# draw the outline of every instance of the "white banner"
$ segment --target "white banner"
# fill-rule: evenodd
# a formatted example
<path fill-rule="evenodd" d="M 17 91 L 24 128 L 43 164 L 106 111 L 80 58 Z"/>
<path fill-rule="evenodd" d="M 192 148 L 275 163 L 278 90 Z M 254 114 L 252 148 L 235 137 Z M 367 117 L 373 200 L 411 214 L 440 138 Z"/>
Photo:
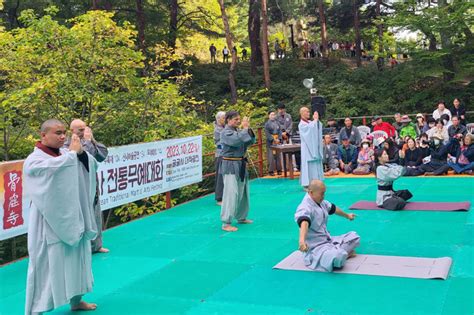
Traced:
<path fill-rule="evenodd" d="M 106 160 L 99 164 L 99 169 L 97 173 L 101 207 L 105 210 L 148 197 L 202 181 L 202 136 L 176 139 L 109 148 L 109 154 Z M 0 240 L 7 239 L 27 232 L 30 199 L 23 192 L 23 178 L 22 169 L 23 161 L 0 163 L 0 215 L 2 219 L 0 223 Z"/>

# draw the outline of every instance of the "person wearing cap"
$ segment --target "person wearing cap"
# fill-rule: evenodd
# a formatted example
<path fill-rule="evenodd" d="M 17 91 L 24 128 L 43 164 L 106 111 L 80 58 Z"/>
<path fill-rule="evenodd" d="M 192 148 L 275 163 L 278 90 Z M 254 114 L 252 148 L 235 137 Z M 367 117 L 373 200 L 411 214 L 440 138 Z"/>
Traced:
<path fill-rule="evenodd" d="M 332 142 L 332 138 L 330 134 L 325 134 L 323 138 L 324 139 L 323 154 L 323 165 L 325 173 L 323 174 L 326 176 L 338 175 L 340 171 L 339 167 L 338 152 L 338 146 Z"/>
<path fill-rule="evenodd" d="M 464 105 L 462 105 L 459 98 L 455 98 L 453 102 L 453 105 L 450 109 L 452 116 L 458 116 L 459 120 L 462 125 L 466 125 L 465 114 L 466 114 L 466 110 Z"/>
<path fill-rule="evenodd" d="M 292 134 L 293 128 L 293 123 L 291 115 L 286 112 L 286 108 L 285 104 L 281 103 L 277 106 L 278 113 L 276 117 L 276 120 L 280 127 L 282 134 L 282 138 L 285 143 L 290 143 L 290 138 Z"/>
<path fill-rule="evenodd" d="M 373 131 L 376 131 L 381 130 L 387 133 L 388 137 L 392 138 L 396 136 L 396 131 L 394 127 L 389 123 L 387 122 L 383 122 L 382 117 L 375 115 L 372 120 L 375 124 Z"/>
<path fill-rule="evenodd" d="M 460 139 L 461 138 L 466 134 L 467 134 L 467 130 L 465 126 L 460 123 L 460 120 L 458 116 L 454 115 L 453 115 L 451 120 L 452 124 L 452 125 L 448 127 L 448 134 L 450 138 L 456 137 Z"/>
<path fill-rule="evenodd" d="M 347 137 L 352 145 L 359 146 L 361 142 L 361 136 L 359 131 L 355 126 L 354 128 L 352 120 L 348 117 L 346 117 L 344 121 L 345 127 L 340 130 L 338 144 L 342 143 L 342 137 Z"/>
<path fill-rule="evenodd" d="M 220 154 L 222 150 L 222 145 L 220 142 L 220 135 L 223 130 L 225 126 L 225 111 L 219 111 L 215 117 L 214 128 L 214 132 L 213 134 L 214 138 L 214 142 L 216 146 L 215 157 L 215 200 L 218 205 L 222 205 L 223 185 L 223 178 L 220 172 L 220 167 L 222 160 L 222 158 Z"/>
<path fill-rule="evenodd" d="M 449 169 L 447 162 L 448 155 L 450 148 L 450 144 L 443 144 L 443 138 L 440 134 L 435 134 L 431 136 L 430 147 L 430 159 L 428 163 L 420 165 L 416 170 L 415 175 L 420 175 L 428 173 L 432 173 L 434 175 L 441 175 L 446 174 Z"/>
<path fill-rule="evenodd" d="M 377 183 L 378 187 L 376 197 L 376 204 L 380 207 L 389 210 L 399 210 L 403 209 L 407 202 L 413 195 L 407 190 L 402 190 L 396 191 L 393 187 L 393 183 L 407 172 L 407 168 L 396 164 L 389 163 L 389 156 L 386 149 L 383 149 L 376 152 L 375 156 L 375 160 L 377 164 L 375 172 L 376 172 Z"/>
<path fill-rule="evenodd" d="M 425 119 L 423 114 L 419 113 L 416 116 L 415 128 L 416 128 L 417 135 L 421 135 L 423 133 L 423 129 L 425 125 Z"/>
<path fill-rule="evenodd" d="M 313 114 L 313 121 L 310 120 L 310 111 L 308 107 L 301 107 L 300 112 L 301 119 L 298 126 L 301 142 L 301 153 L 300 182 L 303 187 L 307 187 L 312 180 L 317 179 L 322 180 L 324 177 L 323 161 L 322 124 L 319 119 L 319 114 L 316 110 Z"/>
<path fill-rule="evenodd" d="M 439 101 L 437 107 L 437 109 L 433 111 L 432 117 L 436 120 L 441 118 L 441 116 L 445 114 L 449 116 L 449 121 L 451 118 L 451 114 L 450 110 L 447 109 L 444 101 Z"/>
<path fill-rule="evenodd" d="M 411 120 L 408 115 L 403 115 L 400 122 L 401 122 L 402 126 L 402 127 L 399 132 L 399 137 L 403 139 L 404 138 L 407 136 L 409 136 L 412 138 L 416 138 L 417 136 L 416 126 L 411 122 Z"/>
<path fill-rule="evenodd" d="M 282 132 L 279 124 L 276 120 L 276 116 L 274 111 L 269 111 L 269 118 L 264 127 L 265 131 L 266 139 L 266 144 L 268 167 L 269 175 L 274 176 L 276 170 L 279 176 L 282 171 L 281 159 L 281 155 L 277 153 L 270 147 L 274 145 L 278 145 L 282 143 Z"/>
<path fill-rule="evenodd" d="M 362 140 L 360 149 L 358 155 L 357 162 L 357 166 L 358 167 L 353 170 L 353 174 L 360 175 L 365 175 L 371 173 L 373 168 L 374 162 L 374 151 L 370 146 L 371 142 L 367 139 L 363 139 L 365 140 Z"/>
<path fill-rule="evenodd" d="M 347 135 L 343 135 L 341 141 L 342 139 L 342 144 L 338 146 L 338 157 L 340 164 L 340 170 L 347 174 L 352 173 L 353 169 L 357 166 L 357 156 L 358 152 L 357 147 L 351 144 Z"/>
<path fill-rule="evenodd" d="M 399 134 L 403 126 L 402 121 L 402 117 L 400 113 L 396 113 L 394 116 L 395 123 L 394 121 L 393 126 Z"/>

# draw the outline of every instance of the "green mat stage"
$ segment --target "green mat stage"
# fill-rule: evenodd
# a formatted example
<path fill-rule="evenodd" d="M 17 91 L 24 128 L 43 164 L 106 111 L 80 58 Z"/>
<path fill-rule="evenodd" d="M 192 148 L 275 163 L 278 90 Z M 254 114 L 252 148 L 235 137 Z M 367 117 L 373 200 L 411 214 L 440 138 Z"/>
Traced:
<path fill-rule="evenodd" d="M 474 314 L 474 211 L 464 212 L 414 212 L 358 211 L 356 220 L 351 222 L 339 217 L 331 217 L 329 229 L 334 236 L 353 229 L 362 236 L 359 252 L 369 254 L 434 257 L 449 256 L 453 258 L 453 265 L 446 281 L 272 270 L 272 266 L 297 248 L 298 230 L 293 218 L 295 208 L 304 194 L 297 180 L 273 179 L 263 179 L 251 181 L 251 207 L 250 218 L 255 220 L 255 224 L 239 226 L 240 230 L 234 234 L 220 231 L 219 210 L 211 195 L 179 206 L 167 211 L 105 231 L 104 241 L 111 253 L 93 256 L 93 270 L 95 278 L 94 292 L 86 296 L 86 300 L 98 303 L 98 310 L 86 314 L 342 314 Z M 397 190 L 407 188 L 413 192 L 415 201 L 469 201 L 474 204 L 474 177 L 425 178 L 402 178 L 396 185 Z M 27 260 L 0 268 L 0 315 L 23 314 Z M 326 180 L 328 187 L 326 198 L 344 209 L 357 200 L 375 198 L 375 178 L 335 178 Z M 70 314 L 66 306 L 51 313 Z"/>

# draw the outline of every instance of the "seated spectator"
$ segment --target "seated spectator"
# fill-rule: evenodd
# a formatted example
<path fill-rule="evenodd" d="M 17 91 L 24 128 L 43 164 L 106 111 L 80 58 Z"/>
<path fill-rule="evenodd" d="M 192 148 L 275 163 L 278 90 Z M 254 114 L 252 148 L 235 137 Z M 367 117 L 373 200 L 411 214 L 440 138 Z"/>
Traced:
<path fill-rule="evenodd" d="M 415 175 L 427 174 L 440 175 L 446 174 L 449 169 L 447 162 L 449 148 L 449 144 L 443 144 L 443 139 L 438 133 L 432 136 L 430 143 L 430 157 L 429 162 L 421 165 L 416 169 Z"/>
<path fill-rule="evenodd" d="M 425 126 L 423 128 L 422 133 L 427 133 L 431 128 L 435 127 L 436 123 L 436 120 L 434 118 L 430 117 L 429 117 L 426 122 Z"/>
<path fill-rule="evenodd" d="M 417 137 L 416 126 L 412 123 L 410 117 L 409 119 L 408 115 L 403 115 L 402 119 L 401 120 L 402 127 L 400 131 L 399 132 L 399 136 L 400 138 L 404 138 L 407 136 L 408 136 L 414 139 L 415 138 Z"/>
<path fill-rule="evenodd" d="M 330 117 L 327 121 L 327 125 L 324 129 L 323 127 L 323 134 L 329 134 L 331 137 L 333 143 L 337 143 L 338 142 L 339 132 L 339 128 L 337 127 L 337 123 L 335 119 L 331 118 Z"/>
<path fill-rule="evenodd" d="M 419 135 L 423 133 L 423 129 L 425 125 L 425 119 L 423 115 L 424 114 L 418 113 L 416 116 L 416 120 L 415 125 L 417 133 L 417 135 Z"/>
<path fill-rule="evenodd" d="M 342 139 L 342 144 L 338 146 L 338 157 L 340 165 L 340 170 L 347 174 L 352 173 L 352 170 L 356 167 L 357 163 L 357 147 L 351 144 L 348 137 L 345 135 L 343 135 L 341 141 Z"/>
<path fill-rule="evenodd" d="M 406 141 L 407 149 L 405 150 L 401 150 L 399 156 L 400 154 L 400 164 L 407 167 L 408 168 L 415 168 L 421 165 L 422 163 L 422 158 L 423 160 L 421 149 L 416 146 L 416 142 L 413 138 L 409 137 Z"/>
<path fill-rule="evenodd" d="M 451 112 L 446 108 L 445 103 L 444 101 L 439 101 L 437 107 L 437 109 L 433 112 L 432 116 L 435 120 L 440 119 L 443 114 L 445 114 L 449 116 L 449 121 L 451 118 Z"/>
<path fill-rule="evenodd" d="M 399 133 L 403 126 L 402 123 L 402 117 L 400 113 L 396 113 L 394 116 L 395 123 L 394 121 L 393 126 L 398 133 Z"/>
<path fill-rule="evenodd" d="M 457 174 L 466 173 L 472 174 L 474 169 L 474 140 L 472 134 L 467 134 L 460 138 L 461 141 L 458 142 L 457 139 L 452 139 L 452 144 L 455 148 L 456 155 L 456 162 L 448 162 L 448 166 L 452 168 Z"/>
<path fill-rule="evenodd" d="M 465 126 L 461 124 L 459 119 L 458 116 L 453 115 L 451 120 L 452 124 L 452 125 L 448 127 L 448 134 L 450 138 L 452 138 L 457 135 L 458 135 L 459 138 L 467 134 L 467 130 Z"/>
<path fill-rule="evenodd" d="M 332 142 L 332 137 L 328 134 L 323 136 L 324 141 L 323 152 L 323 160 L 324 176 L 330 176 L 339 174 L 340 170 L 339 169 L 338 150 L 338 146 Z"/>
<path fill-rule="evenodd" d="M 388 159 L 387 163 L 392 163 L 399 164 L 399 154 L 398 152 L 399 150 L 394 141 L 392 138 L 387 138 L 383 144 L 383 148 L 385 148 L 389 157 L 389 161 Z"/>
<path fill-rule="evenodd" d="M 422 160 L 426 157 L 430 155 L 429 137 L 428 136 L 426 133 L 424 133 L 420 135 L 418 143 L 418 147 L 420 150 L 422 156 Z"/>
<path fill-rule="evenodd" d="M 466 114 L 466 110 L 464 106 L 464 105 L 461 104 L 459 98 L 455 98 L 453 102 L 453 106 L 450 109 L 452 116 L 456 116 L 459 118 L 460 122 L 462 125 L 466 125 L 465 114 Z"/>
<path fill-rule="evenodd" d="M 338 143 L 340 144 L 342 143 L 342 139 L 343 137 L 347 137 L 352 145 L 359 146 L 362 140 L 359 132 L 357 128 L 353 126 L 352 121 L 348 116 L 344 121 L 345 127 L 342 128 L 339 133 L 339 139 Z"/>
<path fill-rule="evenodd" d="M 435 126 L 426 132 L 429 138 L 433 138 L 436 135 L 440 139 L 442 139 L 443 144 L 447 144 L 449 141 L 449 136 L 447 128 L 444 125 L 443 120 L 439 119 L 438 119 Z"/>
<path fill-rule="evenodd" d="M 364 139 L 361 144 L 361 146 L 360 150 L 358 154 L 357 162 L 357 166 L 358 167 L 353 170 L 353 174 L 360 175 L 365 175 L 371 173 L 373 169 L 374 165 L 374 151 L 370 146 L 370 142 L 368 139 Z"/>
<path fill-rule="evenodd" d="M 396 133 L 396 131 L 394 127 L 389 123 L 385 122 L 383 122 L 381 117 L 379 116 L 374 116 L 372 120 L 374 123 L 375 121 L 375 125 L 373 129 L 375 131 L 381 130 L 386 132 L 388 136 L 388 137 L 392 138 L 395 137 Z"/>
<path fill-rule="evenodd" d="M 445 127 L 448 128 L 452 125 L 451 118 L 449 115 L 445 114 L 443 114 L 440 119 L 441 120 L 442 120 Z"/>

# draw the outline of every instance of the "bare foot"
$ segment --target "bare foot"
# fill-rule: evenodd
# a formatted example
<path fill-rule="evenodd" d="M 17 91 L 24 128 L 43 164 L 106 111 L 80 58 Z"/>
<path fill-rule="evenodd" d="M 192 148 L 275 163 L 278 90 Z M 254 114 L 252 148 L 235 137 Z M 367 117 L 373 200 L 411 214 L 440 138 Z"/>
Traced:
<path fill-rule="evenodd" d="M 222 230 L 229 232 L 234 232 L 238 230 L 239 229 L 228 224 L 227 225 L 223 225 L 222 228 Z"/>
<path fill-rule="evenodd" d="M 356 256 L 356 252 L 354 250 L 349 253 L 347 258 L 350 259 L 348 258 L 352 258 Z"/>
<path fill-rule="evenodd" d="M 215 203 L 219 206 L 222 206 L 222 201 L 219 201 Z"/>
<path fill-rule="evenodd" d="M 101 253 L 109 253 L 110 250 L 106 248 L 102 247 L 96 252 Z"/>
<path fill-rule="evenodd" d="M 253 220 L 246 219 L 244 220 L 238 221 L 239 224 L 252 224 L 253 222 Z"/>
<path fill-rule="evenodd" d="M 96 310 L 97 306 L 96 304 L 92 303 L 88 303 L 84 301 L 82 301 L 78 304 L 73 306 L 71 306 L 71 311 L 76 311 L 83 310 L 87 311 L 92 310 Z"/>

